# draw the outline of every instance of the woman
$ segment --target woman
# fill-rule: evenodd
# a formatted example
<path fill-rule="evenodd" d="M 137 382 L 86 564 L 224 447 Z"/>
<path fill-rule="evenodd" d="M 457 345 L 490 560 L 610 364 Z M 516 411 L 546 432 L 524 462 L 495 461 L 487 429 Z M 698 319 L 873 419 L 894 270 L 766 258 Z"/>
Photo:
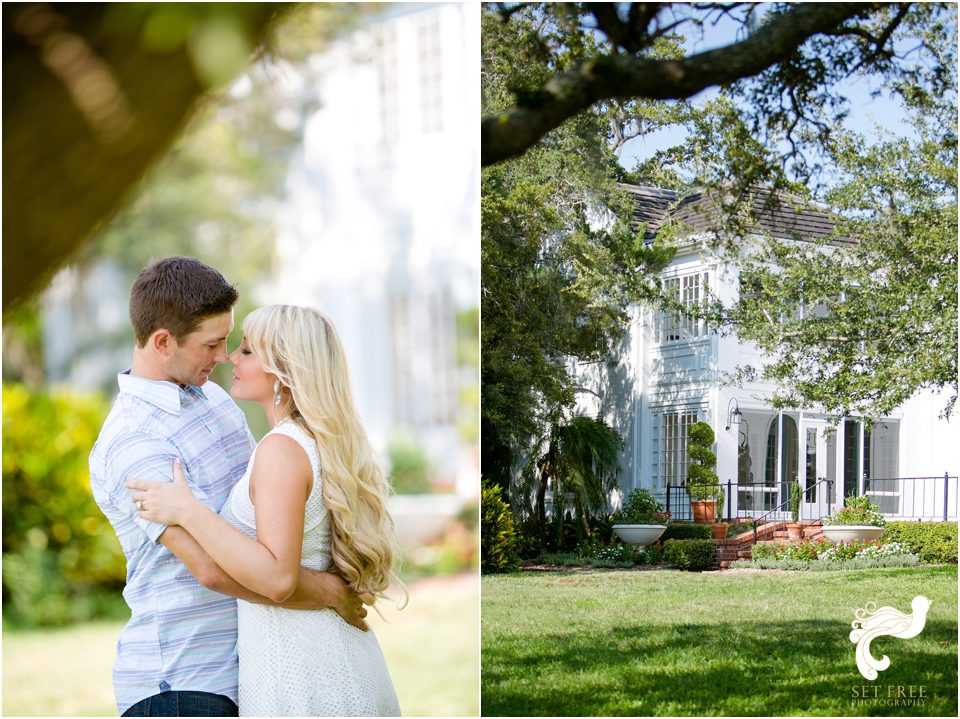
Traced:
<path fill-rule="evenodd" d="M 327 316 L 311 308 L 278 305 L 257 309 L 244 320 L 242 345 L 229 357 L 235 368 L 231 393 L 234 399 L 260 402 L 273 429 L 259 442 L 245 474 L 232 491 L 219 517 L 193 496 L 179 466 L 172 484 L 136 482 L 134 498 L 144 519 L 183 526 L 225 571 L 247 588 L 280 603 L 295 590 L 300 566 L 326 571 L 332 563 L 366 605 L 383 596 L 391 579 L 394 548 L 393 522 L 385 507 L 387 488 L 353 404 L 344 353 L 335 329 Z M 373 633 L 349 625 L 332 610 L 302 611 L 238 601 L 239 707 L 241 715 L 278 716 L 399 715 L 399 707 L 383 656 Z"/>

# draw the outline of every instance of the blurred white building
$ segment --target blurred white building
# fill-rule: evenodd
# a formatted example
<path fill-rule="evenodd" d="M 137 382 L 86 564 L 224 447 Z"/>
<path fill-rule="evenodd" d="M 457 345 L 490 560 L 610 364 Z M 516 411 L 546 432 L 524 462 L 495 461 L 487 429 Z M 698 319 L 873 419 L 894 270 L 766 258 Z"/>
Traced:
<path fill-rule="evenodd" d="M 382 449 L 397 430 L 407 429 L 423 447 L 436 471 L 466 497 L 478 494 L 477 440 L 464 443 L 458 428 L 461 389 L 479 382 L 477 369 L 458 365 L 456 314 L 479 305 L 479 73 L 479 14 L 472 4 L 398 4 L 310 60 L 318 83 L 303 90 L 315 94 L 320 108 L 306 120 L 302 153 L 293 160 L 287 181 L 288 200 L 278 220 L 279 271 L 274 282 L 257 293 L 263 301 L 317 306 L 332 317 L 346 345 L 356 400 L 374 445 Z"/>

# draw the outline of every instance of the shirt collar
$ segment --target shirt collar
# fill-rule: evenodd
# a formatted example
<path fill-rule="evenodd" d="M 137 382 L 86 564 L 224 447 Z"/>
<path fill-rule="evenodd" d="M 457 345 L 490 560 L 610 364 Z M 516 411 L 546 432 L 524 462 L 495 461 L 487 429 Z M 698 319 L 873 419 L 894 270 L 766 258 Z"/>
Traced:
<path fill-rule="evenodd" d="M 189 385 L 182 386 L 170 381 L 151 380 L 141 377 L 131 375 L 129 369 L 118 374 L 118 382 L 121 393 L 128 394 L 151 404 L 171 414 L 179 415 L 184 401 L 207 398 L 201 387 Z"/>

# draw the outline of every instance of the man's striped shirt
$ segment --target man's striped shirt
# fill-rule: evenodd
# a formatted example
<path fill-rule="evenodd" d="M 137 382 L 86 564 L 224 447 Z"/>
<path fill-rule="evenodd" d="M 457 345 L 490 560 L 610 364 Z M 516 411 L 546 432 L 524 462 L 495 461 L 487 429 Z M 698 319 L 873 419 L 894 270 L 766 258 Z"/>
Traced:
<path fill-rule="evenodd" d="M 167 527 L 142 519 L 131 500 L 132 493 L 125 484 L 132 479 L 172 482 L 172 461 L 179 458 L 195 495 L 217 513 L 246 468 L 255 444 L 241 411 L 223 389 L 208 380 L 202 387 L 181 387 L 171 382 L 154 381 L 130 375 L 128 371 L 118 376 L 120 391 L 89 458 L 93 497 L 114 528 L 128 562 L 124 597 L 131 610 L 131 618 L 120 635 L 113 675 L 118 709 L 121 714 L 138 701 L 164 691 L 204 691 L 237 699 L 237 630 L 236 599 L 205 589 L 176 557 L 157 540 Z"/>

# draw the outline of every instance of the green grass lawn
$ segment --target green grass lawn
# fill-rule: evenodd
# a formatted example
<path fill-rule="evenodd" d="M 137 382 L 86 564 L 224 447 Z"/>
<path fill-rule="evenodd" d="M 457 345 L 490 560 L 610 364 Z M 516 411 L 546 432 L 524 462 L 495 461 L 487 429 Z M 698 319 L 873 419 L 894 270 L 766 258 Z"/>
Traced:
<path fill-rule="evenodd" d="M 370 621 L 383 649 L 405 716 L 476 716 L 479 710 L 478 583 L 476 577 L 463 575 L 454 578 L 421 580 L 410 587 L 410 605 L 401 612 L 385 604 L 382 619 L 373 612 Z M 31 632 L 4 631 L 3 642 L 3 716 L 116 716 L 111 677 L 116 641 L 124 622 L 93 622 L 60 630 Z"/>
<path fill-rule="evenodd" d="M 627 571 L 531 572 L 482 578 L 482 714 L 489 716 L 600 716 L 629 715 L 722 716 L 853 715 L 957 716 L 957 566 L 863 570 L 832 573 Z M 872 646 L 874 656 L 889 655 L 892 665 L 871 683 L 857 672 L 853 643 L 848 640 L 855 609 L 871 601 L 909 612 L 912 598 L 920 593 L 932 601 L 924 631 L 914 639 L 877 638 Z M 924 706 L 854 705 L 854 687 L 862 697 L 864 686 L 878 687 L 879 697 L 924 686 Z"/>

